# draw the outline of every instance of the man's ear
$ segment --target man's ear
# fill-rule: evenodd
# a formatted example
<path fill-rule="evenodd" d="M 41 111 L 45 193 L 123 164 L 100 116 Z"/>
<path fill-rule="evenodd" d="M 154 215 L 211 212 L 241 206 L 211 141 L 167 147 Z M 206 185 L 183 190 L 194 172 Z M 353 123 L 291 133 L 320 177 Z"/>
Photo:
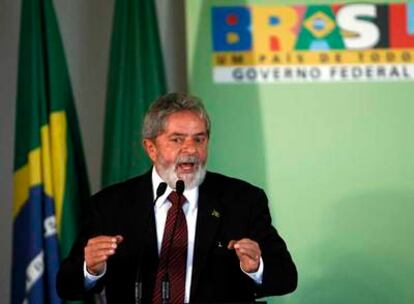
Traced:
<path fill-rule="evenodd" d="M 146 152 L 149 157 L 152 161 L 153 162 L 155 162 L 157 153 L 157 149 L 154 141 L 150 139 L 144 139 L 143 141 L 143 145 Z"/>

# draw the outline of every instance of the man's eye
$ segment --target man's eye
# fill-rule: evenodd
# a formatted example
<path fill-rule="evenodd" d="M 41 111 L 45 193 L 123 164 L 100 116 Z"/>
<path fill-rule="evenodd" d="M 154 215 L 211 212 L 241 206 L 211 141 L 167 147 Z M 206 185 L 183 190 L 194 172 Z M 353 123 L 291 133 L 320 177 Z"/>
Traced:
<path fill-rule="evenodd" d="M 184 140 L 180 137 L 172 137 L 171 140 L 172 142 L 176 143 L 180 143 Z"/>
<path fill-rule="evenodd" d="M 197 143 L 204 143 L 205 141 L 205 137 L 203 136 L 199 136 L 195 137 L 194 141 Z"/>

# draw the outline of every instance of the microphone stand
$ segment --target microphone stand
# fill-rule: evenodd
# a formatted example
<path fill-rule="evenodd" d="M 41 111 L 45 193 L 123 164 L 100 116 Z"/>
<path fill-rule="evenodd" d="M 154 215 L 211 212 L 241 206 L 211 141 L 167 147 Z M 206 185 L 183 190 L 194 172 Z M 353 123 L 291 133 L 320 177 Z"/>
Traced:
<path fill-rule="evenodd" d="M 142 288 L 142 278 L 140 261 L 141 259 L 138 260 L 138 265 L 134 289 L 135 293 L 135 304 L 142 304 L 143 293 Z M 156 193 L 156 197 L 153 202 L 152 207 L 153 207 L 159 198 L 165 193 L 167 186 L 168 185 L 164 182 L 163 182 L 158 185 Z M 149 212 L 146 223 L 144 227 L 144 235 L 148 228 L 150 216 L 150 212 Z M 144 249 L 144 247 L 141 252 L 141 257 L 142 259 Z"/>

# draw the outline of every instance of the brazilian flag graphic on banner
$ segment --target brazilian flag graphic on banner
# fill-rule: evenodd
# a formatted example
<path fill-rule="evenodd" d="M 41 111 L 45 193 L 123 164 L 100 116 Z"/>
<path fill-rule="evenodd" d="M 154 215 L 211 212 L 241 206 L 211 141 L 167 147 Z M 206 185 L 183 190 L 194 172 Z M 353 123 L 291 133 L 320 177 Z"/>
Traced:
<path fill-rule="evenodd" d="M 56 293 L 55 280 L 61 257 L 67 255 L 77 233 L 80 205 L 90 195 L 79 131 L 67 66 L 54 10 L 51 0 L 22 0 L 16 117 L 14 177 L 12 282 L 11 303 L 62 303 Z"/>

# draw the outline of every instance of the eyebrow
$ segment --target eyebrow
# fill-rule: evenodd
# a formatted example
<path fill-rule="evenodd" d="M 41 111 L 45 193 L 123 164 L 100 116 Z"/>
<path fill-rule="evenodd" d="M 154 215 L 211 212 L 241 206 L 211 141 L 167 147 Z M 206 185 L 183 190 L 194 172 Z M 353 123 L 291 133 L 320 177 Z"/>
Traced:
<path fill-rule="evenodd" d="M 207 132 L 205 130 L 204 132 L 200 132 L 195 134 L 190 134 L 175 132 L 169 135 L 170 136 L 207 136 Z"/>

